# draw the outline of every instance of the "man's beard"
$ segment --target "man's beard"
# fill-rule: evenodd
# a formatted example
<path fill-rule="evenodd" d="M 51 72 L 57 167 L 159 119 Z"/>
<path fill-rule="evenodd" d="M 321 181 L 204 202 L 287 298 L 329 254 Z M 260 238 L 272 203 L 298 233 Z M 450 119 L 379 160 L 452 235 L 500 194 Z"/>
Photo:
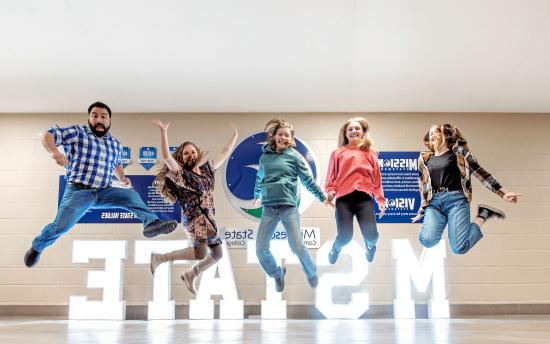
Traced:
<path fill-rule="evenodd" d="M 91 131 L 98 137 L 100 138 L 104 136 L 109 132 L 110 126 L 109 127 L 105 127 L 103 124 L 99 123 L 98 123 L 94 126 L 93 127 L 90 121 L 88 121 L 89 126 Z M 102 127 L 103 129 L 103 131 L 99 131 L 95 128 L 99 128 L 97 127 Z"/>

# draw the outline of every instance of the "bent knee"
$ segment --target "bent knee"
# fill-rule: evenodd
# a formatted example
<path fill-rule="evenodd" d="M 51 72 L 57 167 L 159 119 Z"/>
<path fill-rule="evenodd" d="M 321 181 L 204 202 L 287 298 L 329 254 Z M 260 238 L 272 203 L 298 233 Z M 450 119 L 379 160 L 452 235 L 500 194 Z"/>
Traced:
<path fill-rule="evenodd" d="M 194 248 L 194 253 L 195 259 L 200 260 L 206 258 L 207 254 L 206 247 L 202 246 L 200 246 Z"/>
<path fill-rule="evenodd" d="M 436 246 L 440 241 L 440 239 L 435 237 L 430 236 L 426 237 L 425 237 L 421 235 L 419 236 L 419 240 L 423 247 L 430 248 Z"/>
<path fill-rule="evenodd" d="M 469 251 L 469 247 L 468 246 L 460 247 L 452 247 L 451 245 L 451 251 L 456 255 L 462 255 L 468 252 Z"/>
<path fill-rule="evenodd" d="M 210 248 L 210 256 L 216 261 L 220 261 L 223 256 L 223 250 L 222 250 L 220 245 L 216 245 L 216 246 Z"/>

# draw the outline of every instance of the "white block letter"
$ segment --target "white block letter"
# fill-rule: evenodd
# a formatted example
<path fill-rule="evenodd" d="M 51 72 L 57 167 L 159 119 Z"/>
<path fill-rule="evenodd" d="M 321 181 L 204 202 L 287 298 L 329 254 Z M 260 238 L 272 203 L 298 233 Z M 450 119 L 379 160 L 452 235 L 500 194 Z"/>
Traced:
<path fill-rule="evenodd" d="M 419 261 L 417 259 L 408 240 L 400 239 L 398 240 L 392 240 L 392 256 L 396 261 L 396 273 L 395 278 L 396 298 L 394 301 L 394 319 L 415 318 L 415 305 L 414 301 L 411 297 L 411 279 L 414 284 L 418 292 L 425 293 L 431 281 L 432 286 L 431 298 L 429 302 L 429 318 L 449 318 L 449 303 L 445 295 L 445 282 L 443 261 L 446 255 L 445 248 L 445 242 L 441 241 L 438 245 L 430 249 L 424 248 Z"/>
<path fill-rule="evenodd" d="M 352 293 L 350 302 L 346 304 L 335 304 L 332 299 L 332 291 L 334 286 L 358 286 L 361 282 L 368 274 L 368 265 L 363 250 L 356 241 L 352 241 L 341 249 L 340 256 L 348 254 L 351 258 L 351 271 L 344 273 L 324 273 L 319 280 L 319 284 L 316 291 L 316 307 L 326 318 L 331 319 L 339 318 L 342 319 L 357 319 L 365 312 L 369 309 L 369 297 L 368 293 Z M 328 241 L 317 251 L 317 264 L 320 266 L 329 266 L 328 255 L 333 243 L 332 241 Z"/>
<path fill-rule="evenodd" d="M 285 300 L 282 300 L 282 293 L 276 292 L 275 287 L 274 279 L 266 275 L 266 300 L 261 300 L 261 319 L 287 319 L 287 305 Z M 286 240 L 272 240 L 270 243 L 270 249 L 276 261 L 281 265 L 283 257 L 285 260 L 285 264 L 299 264 L 299 260 L 292 252 Z M 252 263 L 259 264 L 256 254 L 256 247 L 255 240 L 249 240 L 247 250 L 247 262 Z"/>
<path fill-rule="evenodd" d="M 103 288 L 103 301 L 87 301 L 87 297 L 83 296 L 70 296 L 69 319 L 100 319 L 121 320 L 125 319 L 126 303 L 121 300 L 122 292 L 122 269 L 123 265 L 122 260 L 126 258 L 127 245 L 126 241 L 74 241 L 73 246 L 73 263 L 88 263 L 90 259 L 105 259 L 105 270 L 101 271 L 88 271 L 88 288 Z"/>
<path fill-rule="evenodd" d="M 170 320 L 175 319 L 175 301 L 170 299 L 171 287 L 170 263 L 165 263 L 158 266 L 155 272 L 153 283 L 153 301 L 149 301 L 148 306 L 148 320 L 158 320 L 163 319 Z M 177 250 L 183 249 L 188 246 L 188 240 L 155 241 L 147 240 L 145 241 L 135 241 L 135 264 L 149 264 L 151 253 L 165 253 Z M 175 261 L 174 264 L 183 264 L 188 261 Z"/>
<path fill-rule="evenodd" d="M 220 301 L 220 319 L 243 319 L 244 315 L 244 305 L 243 300 L 239 300 L 227 247 L 224 241 L 222 245 L 223 251 L 223 258 L 215 265 L 203 272 L 198 290 L 196 300 L 190 300 L 189 311 L 189 319 L 213 319 L 214 313 L 214 305 L 211 295 L 222 295 L 224 299 Z M 219 270 L 219 278 L 216 278 L 216 271 Z"/>

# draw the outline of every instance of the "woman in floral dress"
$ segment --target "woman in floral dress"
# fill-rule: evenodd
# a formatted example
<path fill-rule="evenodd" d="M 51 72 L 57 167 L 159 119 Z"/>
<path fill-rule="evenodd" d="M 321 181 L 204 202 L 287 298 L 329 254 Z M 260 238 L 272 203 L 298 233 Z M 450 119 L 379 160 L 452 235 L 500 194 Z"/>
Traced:
<path fill-rule="evenodd" d="M 167 133 L 169 126 L 156 119 L 153 123 L 160 129 L 161 137 L 161 153 L 165 163 L 155 180 L 158 192 L 163 196 L 166 201 L 173 204 L 178 200 L 182 210 L 182 223 L 187 235 L 194 246 L 164 254 L 152 254 L 150 267 L 153 274 L 158 266 L 165 262 L 179 260 L 197 260 L 196 264 L 180 276 L 191 293 L 196 294 L 194 282 L 201 272 L 216 264 L 222 257 L 221 239 L 218 233 L 214 217 L 215 213 L 213 196 L 215 179 L 213 174 L 224 162 L 228 157 L 236 142 L 238 135 L 237 128 L 233 125 L 233 136 L 214 160 L 204 160 L 206 153 L 199 149 L 194 143 L 187 141 L 181 144 L 174 153 L 170 155 Z"/>

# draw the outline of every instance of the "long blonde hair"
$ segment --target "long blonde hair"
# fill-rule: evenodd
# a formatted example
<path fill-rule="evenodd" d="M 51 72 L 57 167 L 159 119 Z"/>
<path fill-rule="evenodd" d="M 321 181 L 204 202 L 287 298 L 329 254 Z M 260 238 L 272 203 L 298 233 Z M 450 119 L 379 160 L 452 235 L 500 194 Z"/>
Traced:
<path fill-rule="evenodd" d="M 276 146 L 275 141 L 275 136 L 278 130 L 282 128 L 288 128 L 291 134 L 290 148 L 296 146 L 294 135 L 294 127 L 283 119 L 279 117 L 275 117 L 277 118 L 273 118 L 266 123 L 264 130 L 267 135 L 267 142 L 270 147 L 275 150 Z"/>
<path fill-rule="evenodd" d="M 351 122 L 358 122 L 361 126 L 363 130 L 363 136 L 361 140 L 361 144 L 360 149 L 367 151 L 371 149 L 373 143 L 372 139 L 368 135 L 369 126 L 368 122 L 365 118 L 361 117 L 355 117 L 347 120 L 342 126 L 339 131 L 338 146 L 341 147 L 345 146 L 350 143 L 346 136 L 346 132 L 347 128 Z"/>
<path fill-rule="evenodd" d="M 167 203 L 173 204 L 177 201 L 177 196 L 174 192 L 170 183 L 167 183 L 169 170 L 166 164 L 163 164 L 153 183 L 157 191 L 163 198 Z M 197 162 L 194 166 L 199 166 L 203 163 L 206 156 L 207 152 L 200 149 L 193 142 L 187 141 L 180 145 L 172 155 L 175 161 L 179 164 L 182 169 L 185 169 L 183 159 L 183 152 L 184 148 L 188 145 L 192 145 L 197 151 L 198 155 Z M 184 175 L 185 178 L 185 172 Z"/>

